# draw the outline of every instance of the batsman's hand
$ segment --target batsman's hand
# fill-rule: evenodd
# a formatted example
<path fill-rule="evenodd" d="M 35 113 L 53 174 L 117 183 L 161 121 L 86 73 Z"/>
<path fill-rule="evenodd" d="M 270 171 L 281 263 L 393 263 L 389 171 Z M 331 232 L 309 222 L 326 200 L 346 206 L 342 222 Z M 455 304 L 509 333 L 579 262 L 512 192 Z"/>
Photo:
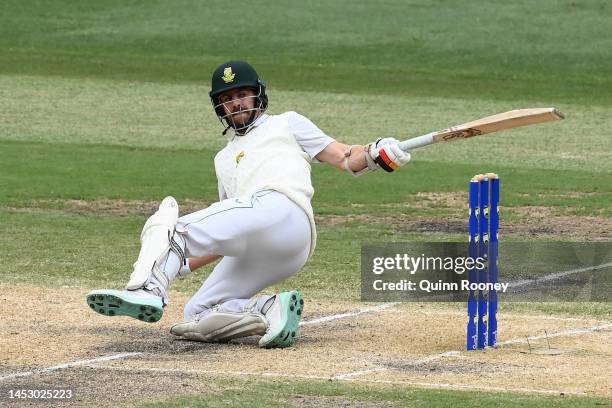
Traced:
<path fill-rule="evenodd" d="M 366 149 L 372 160 L 379 166 L 387 172 L 391 172 L 409 162 L 411 158 L 410 153 L 402 150 L 399 145 L 400 143 L 396 138 L 380 138 L 375 142 L 371 143 Z"/>

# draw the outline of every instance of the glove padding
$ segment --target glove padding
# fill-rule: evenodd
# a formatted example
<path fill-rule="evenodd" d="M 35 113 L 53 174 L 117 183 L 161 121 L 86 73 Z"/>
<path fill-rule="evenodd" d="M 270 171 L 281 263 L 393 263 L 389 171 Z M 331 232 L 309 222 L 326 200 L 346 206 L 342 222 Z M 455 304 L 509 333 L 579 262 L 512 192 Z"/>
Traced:
<path fill-rule="evenodd" d="M 410 153 L 404 151 L 400 148 L 398 139 L 393 138 L 383 138 L 376 141 L 369 146 L 368 153 L 374 162 L 383 169 L 388 172 L 391 172 L 409 162 L 411 157 Z"/>

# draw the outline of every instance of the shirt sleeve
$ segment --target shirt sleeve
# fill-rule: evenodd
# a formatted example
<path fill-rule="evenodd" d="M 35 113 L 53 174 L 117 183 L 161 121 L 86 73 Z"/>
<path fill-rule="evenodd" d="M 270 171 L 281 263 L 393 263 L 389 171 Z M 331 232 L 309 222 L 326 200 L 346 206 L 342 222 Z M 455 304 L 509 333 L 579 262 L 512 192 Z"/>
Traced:
<path fill-rule="evenodd" d="M 328 136 L 311 121 L 307 118 L 295 112 L 289 112 L 288 121 L 289 130 L 294 136 L 296 140 L 303 150 L 309 155 L 311 159 L 316 160 L 315 156 L 331 143 L 335 141 L 332 137 Z"/>

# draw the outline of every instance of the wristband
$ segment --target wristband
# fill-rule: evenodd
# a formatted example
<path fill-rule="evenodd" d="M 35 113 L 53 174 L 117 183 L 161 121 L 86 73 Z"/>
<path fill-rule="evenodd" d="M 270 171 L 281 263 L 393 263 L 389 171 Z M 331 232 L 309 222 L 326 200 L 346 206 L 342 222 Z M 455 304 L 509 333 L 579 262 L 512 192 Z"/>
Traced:
<path fill-rule="evenodd" d="M 363 169 L 356 172 L 351 169 L 349 163 L 349 158 L 351 154 L 352 150 L 356 145 L 352 145 L 344 152 L 344 169 L 348 172 L 355 177 L 357 177 L 370 172 L 374 171 L 378 169 L 378 167 L 371 158 L 369 153 L 367 150 L 370 145 L 368 145 L 364 148 L 364 152 L 366 160 L 367 166 Z"/>

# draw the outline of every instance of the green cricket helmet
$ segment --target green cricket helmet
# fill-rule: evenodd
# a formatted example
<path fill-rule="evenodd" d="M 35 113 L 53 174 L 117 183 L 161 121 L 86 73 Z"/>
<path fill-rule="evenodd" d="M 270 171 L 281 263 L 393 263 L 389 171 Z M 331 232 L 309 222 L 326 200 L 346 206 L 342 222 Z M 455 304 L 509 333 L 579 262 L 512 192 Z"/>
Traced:
<path fill-rule="evenodd" d="M 234 60 L 227 62 L 216 68 L 212 75 L 210 96 L 215 112 L 222 124 L 227 125 L 224 134 L 230 128 L 234 128 L 237 134 L 241 135 L 246 134 L 252 124 L 259 115 L 265 111 L 268 105 L 265 82 L 260 79 L 255 69 L 247 62 Z M 241 88 L 251 88 L 256 94 L 248 98 L 256 98 L 255 108 L 251 109 L 241 109 L 236 112 L 226 113 L 223 104 L 219 102 L 219 96 L 225 92 Z M 250 111 L 250 117 L 248 121 L 242 124 L 235 123 L 233 119 L 234 114 Z"/>

